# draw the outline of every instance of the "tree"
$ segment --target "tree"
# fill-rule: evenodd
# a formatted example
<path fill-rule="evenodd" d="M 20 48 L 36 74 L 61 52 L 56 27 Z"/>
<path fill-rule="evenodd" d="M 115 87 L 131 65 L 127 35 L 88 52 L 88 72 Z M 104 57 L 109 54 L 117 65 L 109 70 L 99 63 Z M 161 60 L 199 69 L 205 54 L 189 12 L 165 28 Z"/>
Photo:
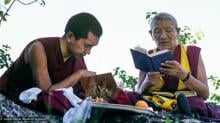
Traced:
<path fill-rule="evenodd" d="M 6 17 L 9 16 L 9 11 L 14 4 L 15 2 L 19 2 L 21 4 L 25 5 L 29 5 L 35 3 L 35 2 L 38 3 L 43 6 L 45 5 L 45 1 L 43 0 L 34 0 L 30 2 L 23 2 L 20 0 L 4 0 L 4 3 L 0 2 L 0 25 L 1 27 L 1 23 L 4 21 L 7 21 Z"/>
<path fill-rule="evenodd" d="M 9 53 L 7 52 L 10 50 L 10 46 L 6 45 L 2 45 L 2 48 L 0 50 L 0 69 L 5 68 L 3 67 L 9 68 L 10 64 L 11 66 L 12 60 Z"/>
<path fill-rule="evenodd" d="M 32 4 L 36 2 L 43 6 L 45 5 L 45 1 L 43 0 L 34 0 L 30 2 L 23 2 L 20 0 L 4 0 L 4 3 L 0 2 L 0 27 L 3 21 L 7 21 L 6 17 L 10 15 L 8 13 L 11 8 L 14 4 L 15 2 L 19 2 L 19 3 L 24 5 L 28 5 Z M 7 45 L 2 45 L 2 47 L 0 49 L 0 69 L 4 68 L 4 67 L 8 68 L 11 65 L 12 61 L 12 60 L 9 53 L 7 52 L 12 48 L 6 44 Z"/>
<path fill-rule="evenodd" d="M 214 90 L 218 90 L 220 86 L 220 78 L 216 76 L 211 75 L 211 76 L 208 77 L 208 79 L 211 83 L 214 88 Z M 220 103 L 220 95 L 214 92 L 212 93 L 211 94 L 209 98 L 211 101 L 212 102 L 216 103 Z"/>
<path fill-rule="evenodd" d="M 137 83 L 138 78 L 134 76 L 130 75 L 127 74 L 125 70 L 123 70 L 119 67 L 118 67 L 113 70 L 114 72 L 113 76 L 120 78 L 122 80 L 122 84 L 124 85 L 121 85 L 125 88 L 128 88 L 132 90 L 133 91 L 135 91 L 135 87 Z"/>

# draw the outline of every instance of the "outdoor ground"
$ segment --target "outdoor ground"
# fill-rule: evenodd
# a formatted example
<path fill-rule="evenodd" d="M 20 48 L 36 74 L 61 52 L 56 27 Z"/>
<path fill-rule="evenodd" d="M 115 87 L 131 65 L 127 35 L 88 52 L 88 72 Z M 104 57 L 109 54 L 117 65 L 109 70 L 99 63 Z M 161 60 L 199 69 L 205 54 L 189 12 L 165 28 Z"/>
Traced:
<path fill-rule="evenodd" d="M 31 122 L 44 123 L 44 122 L 59 123 L 63 122 L 61 117 L 52 115 L 44 114 L 43 113 L 31 110 L 25 107 L 22 107 L 9 100 L 4 96 L 0 93 L 0 122 L 2 121 L 6 121 L 12 123 L 16 122 L 17 123 Z M 188 122 L 186 123 L 198 123 L 203 122 L 196 119 L 189 118 L 185 116 L 178 115 L 174 115 L 170 113 L 166 112 L 160 112 L 154 115 L 150 114 L 145 114 L 129 115 L 124 116 L 122 115 L 120 116 L 112 114 L 106 114 L 101 122 L 107 123 L 132 123 L 137 122 L 152 123 L 164 122 L 169 123 L 173 122 L 182 123 Z M 99 123 L 100 121 L 96 119 L 98 117 L 93 117 L 87 122 L 90 123 Z M 100 114 L 100 111 L 96 111 L 97 114 Z"/>

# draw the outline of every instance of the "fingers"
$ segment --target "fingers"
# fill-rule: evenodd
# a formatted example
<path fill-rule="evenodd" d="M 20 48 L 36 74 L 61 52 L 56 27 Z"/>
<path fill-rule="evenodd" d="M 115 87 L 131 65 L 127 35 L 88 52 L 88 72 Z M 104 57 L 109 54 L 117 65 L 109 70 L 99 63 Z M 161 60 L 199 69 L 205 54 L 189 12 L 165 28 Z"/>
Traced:
<path fill-rule="evenodd" d="M 162 63 L 160 68 L 160 72 L 168 75 L 174 75 L 178 70 L 179 69 L 175 66 L 170 64 Z"/>
<path fill-rule="evenodd" d="M 161 63 L 161 67 L 166 68 L 174 68 L 180 65 L 179 64 L 177 61 L 166 61 L 163 63 Z"/>
<path fill-rule="evenodd" d="M 148 72 L 147 75 L 148 78 L 147 78 L 149 82 L 150 85 L 154 85 L 159 82 L 160 82 L 160 77 L 163 76 L 159 73 L 161 72 Z"/>
<path fill-rule="evenodd" d="M 151 80 L 156 80 L 161 77 L 161 76 L 160 72 L 148 72 L 147 75 L 148 75 L 148 79 Z"/>
<path fill-rule="evenodd" d="M 161 76 L 160 72 L 149 72 L 147 73 L 148 77 L 152 78 L 156 78 Z"/>
<path fill-rule="evenodd" d="M 166 74 L 171 75 L 171 73 L 175 72 L 177 68 L 176 67 L 176 63 L 173 61 L 166 61 L 165 63 L 161 63 L 161 66 L 159 70 L 161 71 L 159 72 Z"/>
<path fill-rule="evenodd" d="M 147 75 L 156 75 L 160 74 L 160 72 L 148 72 Z"/>
<path fill-rule="evenodd" d="M 184 73 L 182 72 L 185 71 L 183 67 L 181 66 L 179 62 L 175 61 L 166 61 L 165 63 L 161 63 L 160 72 L 168 75 L 174 76 L 179 78 L 180 73 Z"/>

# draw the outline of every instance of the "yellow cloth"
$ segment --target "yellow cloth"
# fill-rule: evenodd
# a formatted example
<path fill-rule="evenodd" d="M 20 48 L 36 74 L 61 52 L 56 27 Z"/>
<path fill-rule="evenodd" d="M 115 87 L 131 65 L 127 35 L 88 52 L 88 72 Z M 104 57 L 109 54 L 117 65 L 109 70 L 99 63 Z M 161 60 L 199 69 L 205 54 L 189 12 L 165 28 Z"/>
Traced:
<path fill-rule="evenodd" d="M 173 110 L 173 108 L 177 103 L 176 99 L 171 99 L 158 95 L 154 95 L 152 96 L 142 96 L 147 100 L 152 102 L 158 107 L 160 107 L 167 110 Z M 183 45 L 180 45 L 181 49 L 181 56 L 180 63 L 183 68 L 187 71 L 191 73 L 191 71 L 188 58 L 187 55 L 187 47 Z M 164 84 L 164 81 L 162 77 L 161 76 L 160 82 L 156 85 L 150 88 L 150 90 L 151 92 L 156 91 L 160 91 Z M 182 90 L 186 89 L 186 87 L 184 83 L 180 80 L 179 81 L 178 85 L 177 90 Z M 153 52 L 156 52 L 156 49 L 154 49 Z"/>
<path fill-rule="evenodd" d="M 188 58 L 187 55 L 187 51 L 186 53 L 187 49 L 187 46 L 183 45 L 180 45 L 181 49 L 181 56 L 180 63 L 183 68 L 187 71 L 191 73 L 191 71 Z M 164 81 L 162 77 L 161 76 L 160 82 L 152 87 L 150 89 L 151 92 L 156 91 L 160 91 L 164 84 Z M 186 87 L 184 83 L 180 80 L 179 79 L 179 83 L 177 89 L 177 90 L 181 90 L 186 89 Z M 153 49 L 153 52 L 156 52 L 156 49 Z"/>
<path fill-rule="evenodd" d="M 174 99 L 171 99 L 157 95 L 152 95 L 154 96 L 143 96 L 143 98 L 147 100 L 152 102 L 153 103 L 158 107 L 168 110 L 173 110 L 177 103 L 178 102 Z"/>

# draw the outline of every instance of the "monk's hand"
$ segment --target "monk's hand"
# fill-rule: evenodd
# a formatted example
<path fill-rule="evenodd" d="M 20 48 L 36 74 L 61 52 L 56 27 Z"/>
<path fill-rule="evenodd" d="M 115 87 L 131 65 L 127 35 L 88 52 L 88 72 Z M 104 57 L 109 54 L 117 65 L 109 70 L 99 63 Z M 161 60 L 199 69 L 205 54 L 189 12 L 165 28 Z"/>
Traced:
<path fill-rule="evenodd" d="M 181 66 L 179 62 L 172 60 L 167 60 L 169 61 L 165 61 L 165 63 L 161 63 L 160 72 L 166 74 L 166 75 L 170 75 L 178 78 L 182 80 L 183 79 L 184 79 L 187 74 L 187 71 Z"/>
<path fill-rule="evenodd" d="M 153 86 L 160 82 L 160 77 L 163 75 L 159 72 L 148 72 L 147 75 L 148 76 L 144 79 L 147 79 L 149 86 Z"/>

